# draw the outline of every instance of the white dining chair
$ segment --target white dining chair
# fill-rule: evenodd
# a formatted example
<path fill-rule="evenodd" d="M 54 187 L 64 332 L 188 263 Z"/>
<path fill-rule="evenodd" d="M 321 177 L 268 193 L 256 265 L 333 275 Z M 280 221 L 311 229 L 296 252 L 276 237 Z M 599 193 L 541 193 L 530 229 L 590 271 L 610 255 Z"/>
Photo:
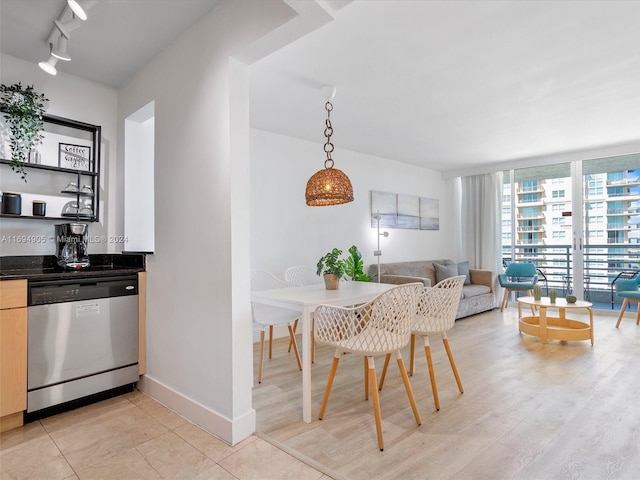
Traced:
<path fill-rule="evenodd" d="M 284 280 L 289 284 L 295 286 L 301 286 L 319 284 L 323 283 L 323 278 L 318 275 L 317 274 L 316 268 L 304 265 L 299 265 L 297 266 L 292 266 L 287 268 L 284 273 Z"/>
<path fill-rule="evenodd" d="M 463 394 L 463 388 L 451 350 L 446 332 L 454 326 L 456 314 L 461 297 L 465 275 L 448 278 L 440 282 L 433 287 L 425 289 L 419 300 L 417 313 L 412 330 L 410 346 L 410 362 L 409 375 L 413 377 L 415 362 L 415 341 L 418 336 L 422 337 L 424 342 L 424 348 L 436 411 L 440 409 L 435 374 L 429 341 L 429 336 L 440 335 L 442 339 L 459 391 Z M 379 389 L 383 385 L 389 359 L 387 355 L 381 376 Z"/>
<path fill-rule="evenodd" d="M 278 325 L 286 325 L 288 329 L 291 343 L 297 360 L 299 370 L 302 370 L 302 366 L 293 327 L 299 319 L 300 313 L 292 310 L 260 304 L 252 303 L 252 316 L 254 325 L 260 329 L 260 352 L 258 372 L 258 384 L 262 381 L 264 350 L 264 341 L 265 331 L 269 329 L 269 351 L 268 355 L 271 360 L 272 357 L 272 350 L 273 328 Z M 268 290 L 282 288 L 288 288 L 288 284 L 278 278 L 269 271 L 255 269 L 251 271 L 251 290 L 255 291 Z"/>
<path fill-rule="evenodd" d="M 367 378 L 364 398 L 368 398 L 370 385 L 371 391 L 379 450 L 384 450 L 382 427 L 374 358 L 378 356 L 395 354 L 416 423 L 420 426 L 421 420 L 401 354 L 400 349 L 407 345 L 410 339 L 412 321 L 415 316 L 419 296 L 423 289 L 423 283 L 412 283 L 397 286 L 385 291 L 369 302 L 355 307 L 341 307 L 325 305 L 318 306 L 315 312 L 315 338 L 320 343 L 335 347 L 335 352 L 319 415 L 320 421 L 323 418 L 340 358 L 345 353 L 362 355 L 366 360 Z"/>
<path fill-rule="evenodd" d="M 284 273 L 284 279 L 290 286 L 301 286 L 323 284 L 324 282 L 323 278 L 317 275 L 317 269 L 313 267 L 305 265 L 300 265 L 296 266 L 292 266 L 287 268 Z M 315 362 L 315 341 L 312 341 L 311 350 L 312 362 Z M 290 353 L 293 343 L 290 339 L 288 350 Z M 298 322 L 298 321 L 296 321 L 293 328 L 295 334 Z M 313 331 L 313 325 L 312 327 L 312 333 Z"/>

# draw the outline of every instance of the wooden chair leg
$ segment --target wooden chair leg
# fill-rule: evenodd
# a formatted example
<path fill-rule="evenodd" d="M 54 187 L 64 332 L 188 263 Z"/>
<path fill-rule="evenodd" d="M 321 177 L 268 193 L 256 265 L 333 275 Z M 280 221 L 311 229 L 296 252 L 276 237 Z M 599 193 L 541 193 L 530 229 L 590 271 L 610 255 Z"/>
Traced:
<path fill-rule="evenodd" d="M 454 358 L 451 351 L 448 339 L 445 335 L 442 339 L 452 369 L 459 389 L 460 393 L 464 393 L 463 387 L 459 376 Z"/>
<path fill-rule="evenodd" d="M 434 400 L 435 408 L 439 411 L 440 407 L 434 370 L 432 360 L 431 352 L 428 337 L 424 336 L 425 343 L 424 347 L 425 353 L 432 390 Z"/>
<path fill-rule="evenodd" d="M 295 337 L 294 328 L 290 325 L 289 324 L 288 328 L 290 336 L 290 341 L 292 342 L 294 351 L 299 368 L 299 370 L 302 370 L 302 366 L 300 358 L 296 340 Z"/>
<path fill-rule="evenodd" d="M 371 391 L 373 402 L 374 414 L 376 426 L 378 445 L 382 452 L 384 448 L 381 420 L 381 414 L 377 384 L 374 359 L 373 357 L 366 357 L 368 364 L 368 372 L 369 382 L 371 386 Z"/>
<path fill-rule="evenodd" d="M 263 329 L 260 332 L 260 351 L 259 356 L 258 377 L 258 383 L 261 383 L 262 377 L 263 368 L 264 346 L 264 337 L 265 333 Z"/>
<path fill-rule="evenodd" d="M 617 321 L 615 327 L 618 328 L 621 322 L 624 312 L 625 311 L 627 307 L 629 302 L 628 298 L 624 298 Z"/>
<path fill-rule="evenodd" d="M 312 363 L 315 363 L 315 335 L 314 336 L 315 327 L 313 317 L 311 320 L 311 359 Z"/>
<path fill-rule="evenodd" d="M 363 357 L 364 373 L 364 389 L 365 387 L 364 395 L 364 399 L 367 400 L 369 399 L 369 385 L 368 366 L 367 357 Z"/>
<path fill-rule="evenodd" d="M 501 305 L 500 311 L 502 312 L 507 305 L 508 303 L 508 297 L 510 293 L 510 291 L 509 289 L 505 289 L 504 295 L 503 298 Z"/>
<path fill-rule="evenodd" d="M 272 349 L 273 331 L 273 327 L 271 324 L 269 327 L 269 359 L 273 358 L 272 357 Z"/>
<path fill-rule="evenodd" d="M 640 325 L 640 302 L 636 302 L 637 315 L 636 316 L 636 325 Z"/>
<path fill-rule="evenodd" d="M 293 331 L 294 335 L 295 335 L 299 320 L 297 318 L 294 322 L 293 327 Z M 287 352 L 290 353 L 293 345 L 293 341 L 290 337 L 290 339 Z"/>
<path fill-rule="evenodd" d="M 409 379 L 404 362 L 399 351 L 396 354 L 397 363 L 405 386 L 414 415 L 417 424 L 421 426 L 421 419 Z"/>
<path fill-rule="evenodd" d="M 416 335 L 412 333 L 410 343 L 410 362 L 409 375 L 413 377 L 415 365 L 415 347 Z"/>
<path fill-rule="evenodd" d="M 326 407 L 329 397 L 333 381 L 334 380 L 339 361 L 339 352 L 334 357 L 331 369 L 329 375 L 324 395 L 323 400 L 319 413 L 319 420 L 322 420 Z"/>
<path fill-rule="evenodd" d="M 385 357 L 385 360 L 381 376 L 378 387 L 379 392 L 380 391 L 382 390 L 387 371 L 391 354 L 387 354 Z"/>

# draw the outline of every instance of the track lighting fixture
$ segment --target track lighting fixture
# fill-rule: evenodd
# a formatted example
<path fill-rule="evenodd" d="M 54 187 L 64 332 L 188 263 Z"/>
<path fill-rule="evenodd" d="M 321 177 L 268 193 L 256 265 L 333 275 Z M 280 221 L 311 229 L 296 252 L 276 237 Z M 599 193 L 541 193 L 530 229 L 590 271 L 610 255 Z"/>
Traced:
<path fill-rule="evenodd" d="M 55 67 L 56 64 L 58 60 L 59 59 L 51 55 L 47 61 L 43 61 L 38 64 L 40 68 L 50 75 L 55 75 L 57 74 L 57 70 Z"/>
<path fill-rule="evenodd" d="M 67 0 L 67 3 L 59 17 L 53 20 L 54 25 L 46 41 L 49 48 L 50 58 L 46 61 L 40 62 L 39 65 L 44 71 L 52 75 L 58 74 L 55 66 L 58 60 L 66 61 L 70 61 L 71 57 L 67 50 L 67 45 L 72 31 L 80 27 L 87 18 L 87 13 L 90 8 L 97 3 L 97 0 Z"/>
<path fill-rule="evenodd" d="M 84 21 L 87 20 L 87 11 L 97 2 L 94 0 L 66 0 L 69 7 L 78 18 Z"/>
<path fill-rule="evenodd" d="M 51 55 L 60 60 L 66 61 L 70 61 L 71 58 L 67 51 L 67 39 L 63 36 L 59 36 L 57 48 L 53 48 L 53 43 L 50 44 L 50 51 Z"/>

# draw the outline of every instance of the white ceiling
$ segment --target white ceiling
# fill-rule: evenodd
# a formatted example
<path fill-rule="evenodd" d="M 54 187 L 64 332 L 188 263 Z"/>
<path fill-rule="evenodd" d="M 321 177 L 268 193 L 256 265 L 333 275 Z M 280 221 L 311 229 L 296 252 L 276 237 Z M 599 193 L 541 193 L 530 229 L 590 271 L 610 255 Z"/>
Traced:
<path fill-rule="evenodd" d="M 348 170 L 348 160 L 340 151 L 348 149 L 444 171 L 453 171 L 477 166 L 544 155 L 640 141 L 640 1 L 533 1 L 333 0 L 320 2 L 335 19 L 251 65 L 251 121 L 253 127 L 323 143 L 325 109 L 319 87 L 328 83 L 337 87 L 332 116 L 336 166 Z M 58 65 L 59 70 L 117 87 L 191 25 L 222 0 L 100 0 L 91 10 L 88 22 L 73 33 L 68 45 L 73 61 Z M 65 4 L 64 0 L 0 0 L 0 51 L 35 63 L 46 58 L 48 52 L 44 41 Z M 286 0 L 291 6 L 303 4 L 305 0 Z M 324 153 L 320 149 L 318 162 L 320 167 Z"/>

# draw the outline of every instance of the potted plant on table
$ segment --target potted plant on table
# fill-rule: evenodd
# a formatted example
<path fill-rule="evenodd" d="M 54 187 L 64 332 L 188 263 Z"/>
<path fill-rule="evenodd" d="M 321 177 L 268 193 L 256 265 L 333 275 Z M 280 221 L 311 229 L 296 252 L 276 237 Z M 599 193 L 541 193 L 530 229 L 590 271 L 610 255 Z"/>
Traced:
<path fill-rule="evenodd" d="M 333 247 L 332 251 L 321 257 L 317 264 L 317 275 L 323 275 L 326 289 L 331 290 L 335 290 L 339 288 L 339 280 L 345 275 L 346 267 L 346 262 L 340 258 L 343 252 L 339 249 Z"/>
<path fill-rule="evenodd" d="M 355 245 L 352 245 L 348 251 L 350 255 L 346 260 L 346 274 L 351 280 L 356 281 L 361 281 L 368 282 L 372 279 L 364 272 L 364 264 L 361 253 Z"/>
<path fill-rule="evenodd" d="M 44 95 L 35 91 L 32 86 L 22 87 L 21 82 L 10 86 L 0 84 L 0 108 L 6 119 L 11 135 L 10 146 L 12 158 L 11 168 L 20 175 L 26 183 L 26 173 L 24 169 L 24 163 L 28 162 L 29 154 L 42 142 L 44 126 L 43 115 L 45 111 L 45 104 L 48 100 Z"/>

